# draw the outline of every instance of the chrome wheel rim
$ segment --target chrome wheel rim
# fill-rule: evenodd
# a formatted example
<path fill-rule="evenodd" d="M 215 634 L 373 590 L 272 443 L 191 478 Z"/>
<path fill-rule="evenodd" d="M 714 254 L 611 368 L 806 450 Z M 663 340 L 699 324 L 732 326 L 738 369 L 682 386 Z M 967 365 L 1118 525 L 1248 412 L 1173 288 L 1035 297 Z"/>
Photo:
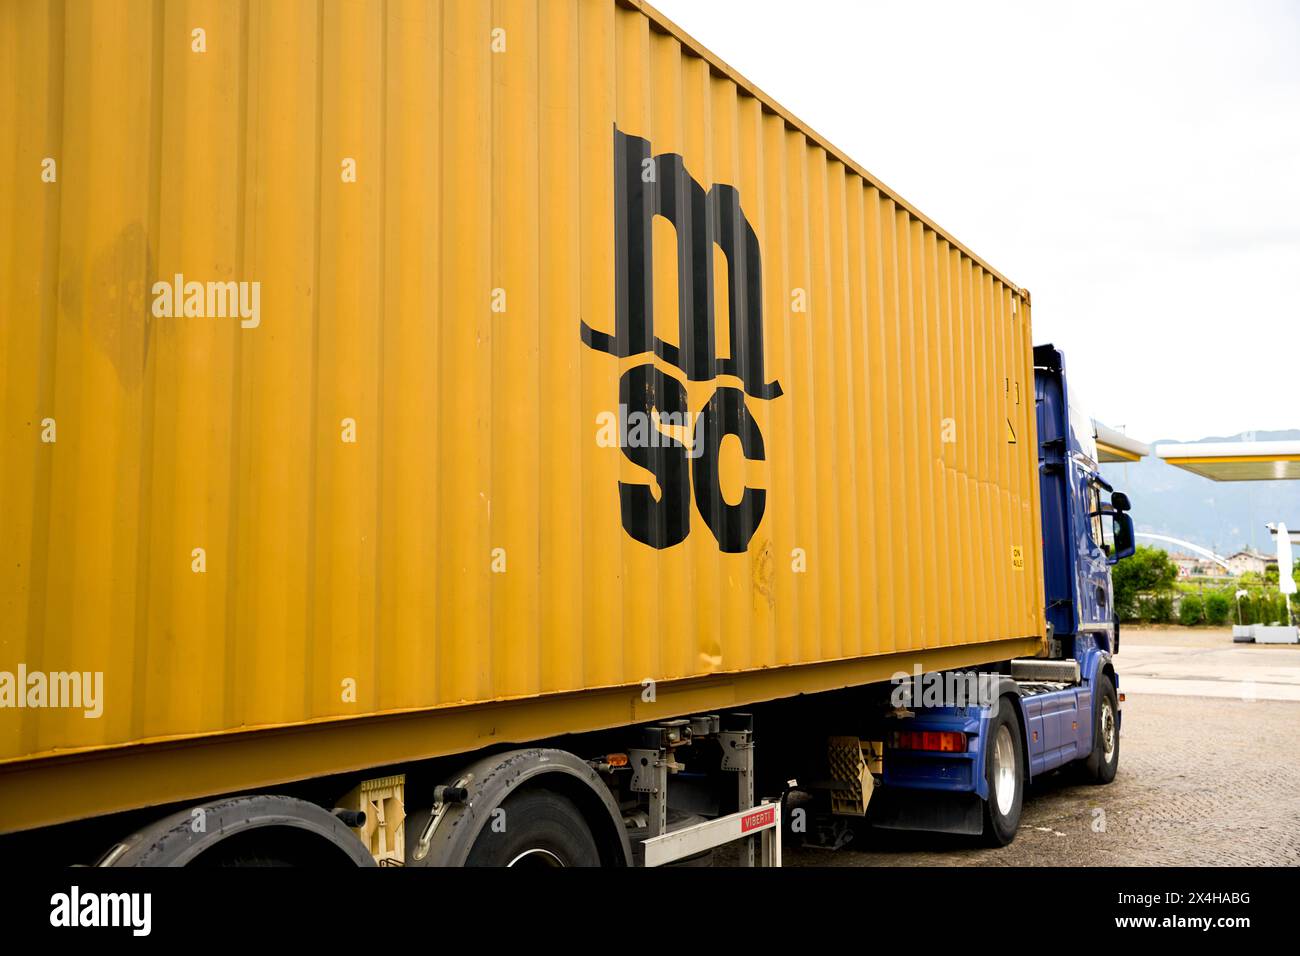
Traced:
<path fill-rule="evenodd" d="M 1101 715 L 1101 726 L 1104 762 L 1109 763 L 1114 759 L 1117 741 L 1117 735 L 1114 709 L 1109 698 L 1103 700 Z"/>
<path fill-rule="evenodd" d="M 993 770 L 992 774 L 995 802 L 1000 814 L 1005 816 L 1012 810 L 1018 784 L 1016 769 L 1015 745 L 1009 727 L 1003 723 L 998 729 L 995 739 L 993 753 Z"/>
<path fill-rule="evenodd" d="M 565 864 L 554 852 L 541 848 L 531 848 L 520 853 L 507 864 L 507 868 L 528 868 L 541 869 L 564 868 Z"/>

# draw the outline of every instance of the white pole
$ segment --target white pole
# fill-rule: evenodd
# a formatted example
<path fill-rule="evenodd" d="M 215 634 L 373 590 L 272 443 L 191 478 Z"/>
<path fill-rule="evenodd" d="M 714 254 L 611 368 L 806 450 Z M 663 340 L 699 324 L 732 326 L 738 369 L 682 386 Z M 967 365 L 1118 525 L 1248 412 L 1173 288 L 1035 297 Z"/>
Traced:
<path fill-rule="evenodd" d="M 1279 576 L 1279 586 L 1283 594 L 1288 595 L 1296 593 L 1297 587 L 1293 577 L 1293 555 L 1291 543 L 1288 531 L 1284 523 L 1280 523 L 1277 527 L 1277 537 Z"/>
<path fill-rule="evenodd" d="M 1289 624 L 1293 618 L 1289 596 L 1296 593 L 1297 587 L 1293 575 L 1293 558 L 1291 542 L 1285 523 L 1279 523 L 1277 527 L 1278 560 L 1279 576 L 1279 586 L 1288 613 L 1285 619 Z"/>

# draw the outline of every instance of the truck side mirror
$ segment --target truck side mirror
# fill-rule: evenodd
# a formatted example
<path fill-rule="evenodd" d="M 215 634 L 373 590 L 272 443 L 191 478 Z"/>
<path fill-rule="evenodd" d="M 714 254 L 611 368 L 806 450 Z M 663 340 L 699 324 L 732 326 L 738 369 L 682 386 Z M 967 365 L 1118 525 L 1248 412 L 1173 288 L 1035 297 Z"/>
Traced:
<path fill-rule="evenodd" d="M 1135 536 L 1132 516 L 1125 511 L 1117 511 L 1111 515 L 1114 546 L 1108 557 L 1108 564 L 1113 565 L 1119 561 L 1131 556 L 1135 553 Z"/>
<path fill-rule="evenodd" d="M 1114 492 L 1111 496 L 1111 505 L 1116 511 L 1127 512 L 1131 510 L 1131 504 L 1127 495 L 1122 492 Z"/>

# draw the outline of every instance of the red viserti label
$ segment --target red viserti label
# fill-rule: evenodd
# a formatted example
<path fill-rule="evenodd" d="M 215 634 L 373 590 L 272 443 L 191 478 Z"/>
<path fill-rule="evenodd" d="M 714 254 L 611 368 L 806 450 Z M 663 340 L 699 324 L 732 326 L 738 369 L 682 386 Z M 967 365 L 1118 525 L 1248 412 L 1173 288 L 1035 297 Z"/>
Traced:
<path fill-rule="evenodd" d="M 742 834 L 758 828 L 773 824 L 775 817 L 775 808 L 768 808 L 743 817 L 741 823 L 741 830 Z"/>

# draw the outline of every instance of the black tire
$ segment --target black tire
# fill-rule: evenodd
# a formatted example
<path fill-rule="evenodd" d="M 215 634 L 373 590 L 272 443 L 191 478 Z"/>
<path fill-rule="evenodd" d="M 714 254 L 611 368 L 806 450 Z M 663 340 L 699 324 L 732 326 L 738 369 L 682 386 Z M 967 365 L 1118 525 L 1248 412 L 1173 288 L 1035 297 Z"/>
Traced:
<path fill-rule="evenodd" d="M 546 790 L 536 789 L 517 792 L 506 798 L 500 809 L 505 811 L 504 817 L 494 814 L 485 824 L 466 860 L 466 866 L 493 867 L 595 867 L 601 864 L 597 844 L 581 812 L 566 796 Z"/>
<path fill-rule="evenodd" d="M 1119 732 L 1119 714 L 1116 690 L 1110 676 L 1101 673 L 1097 679 L 1094 694 L 1096 703 L 1093 720 L 1093 747 L 1091 753 L 1080 764 L 1084 779 L 1095 784 L 1102 785 L 1111 783 L 1116 776 L 1119 760 L 1120 737 Z"/>
<path fill-rule="evenodd" d="M 985 757 L 985 774 L 989 797 L 984 802 L 984 817 L 983 842 L 994 847 L 1006 846 L 1014 840 L 1022 813 L 1025 787 L 1027 778 L 1020 721 L 1014 703 L 1004 699 L 1000 703 L 997 717 L 990 722 Z"/>

